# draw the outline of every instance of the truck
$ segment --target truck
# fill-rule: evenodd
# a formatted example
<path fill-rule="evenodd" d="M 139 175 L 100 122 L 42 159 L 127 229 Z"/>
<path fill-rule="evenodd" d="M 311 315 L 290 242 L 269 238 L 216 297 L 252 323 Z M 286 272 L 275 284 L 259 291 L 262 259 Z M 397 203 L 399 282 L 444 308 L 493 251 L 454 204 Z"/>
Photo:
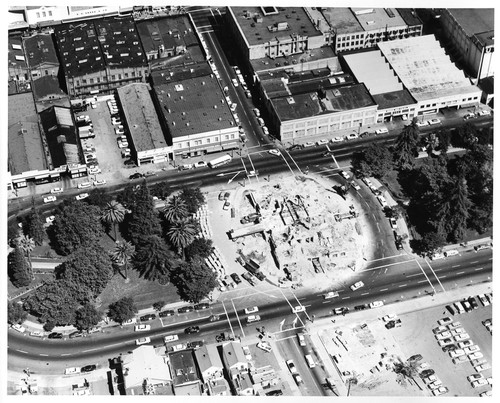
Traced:
<path fill-rule="evenodd" d="M 95 137 L 95 135 L 93 127 L 89 125 L 87 125 L 78 128 L 80 138 L 84 138 Z"/>
<path fill-rule="evenodd" d="M 214 159 L 208 162 L 208 166 L 213 169 L 214 168 L 224 165 L 232 161 L 232 157 L 228 154 L 225 155 Z"/>

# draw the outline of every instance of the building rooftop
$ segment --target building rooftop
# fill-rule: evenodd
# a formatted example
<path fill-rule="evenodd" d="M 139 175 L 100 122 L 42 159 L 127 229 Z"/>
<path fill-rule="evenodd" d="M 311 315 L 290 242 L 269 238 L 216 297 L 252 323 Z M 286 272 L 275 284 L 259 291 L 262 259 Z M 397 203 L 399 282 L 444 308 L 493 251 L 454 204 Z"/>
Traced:
<path fill-rule="evenodd" d="M 185 350 L 169 354 L 171 371 L 172 373 L 173 383 L 175 387 L 186 384 L 193 383 L 199 380 L 193 356 L 192 350 Z"/>
<path fill-rule="evenodd" d="M 199 369 L 201 374 L 205 371 L 212 368 L 218 368 L 222 369 L 223 365 L 217 349 L 217 346 L 213 344 L 205 344 L 200 348 L 194 351 L 194 352 Z"/>
<path fill-rule="evenodd" d="M 387 28 L 400 27 L 407 25 L 395 8 L 370 8 L 367 7 L 363 8 L 350 8 L 358 22 L 364 31 L 378 30 Z"/>
<path fill-rule="evenodd" d="M 117 91 L 123 110 L 130 134 L 133 140 L 134 146 L 137 152 L 156 149 L 168 146 L 167 142 L 163 133 L 150 93 L 149 85 L 144 83 L 132 83 L 117 89 Z"/>
<path fill-rule="evenodd" d="M 295 35 L 306 37 L 321 36 L 322 34 L 310 19 L 303 8 L 297 7 L 278 7 L 270 6 L 268 7 L 231 7 L 231 10 L 249 46 L 262 45 L 266 42 L 287 39 Z"/>
<path fill-rule="evenodd" d="M 464 73 L 455 66 L 433 35 L 417 37 L 378 43 L 379 48 L 399 78 L 417 101 L 421 101 L 438 97 L 451 96 L 462 93 L 464 94 L 478 92 L 477 87 L 471 85 L 469 80 L 465 77 Z"/>
<path fill-rule="evenodd" d="M 408 26 L 415 26 L 420 25 L 423 23 L 422 22 L 416 13 L 414 9 L 401 8 L 397 8 L 398 13 L 399 13 L 405 22 Z"/>
<path fill-rule="evenodd" d="M 281 121 L 293 120 L 325 114 L 339 112 L 364 108 L 376 105 L 373 99 L 370 95 L 364 84 L 354 84 L 341 87 L 331 88 L 323 90 L 325 98 L 320 100 L 319 95 L 320 91 L 313 92 L 285 97 L 276 98 L 272 100 L 274 106 Z"/>
<path fill-rule="evenodd" d="M 201 75 L 196 69 L 188 70 L 181 74 L 185 78 L 181 80 L 174 80 L 176 73 L 172 76 L 166 71 L 154 76 L 154 88 L 156 93 L 170 132 L 173 138 L 226 129 L 237 126 L 233 116 L 226 102 L 225 97 L 217 80 L 213 74 Z M 191 74 L 191 79 L 185 76 Z"/>
<path fill-rule="evenodd" d="M 133 350 L 132 354 L 126 356 L 123 363 L 125 388 L 131 388 L 139 386 L 142 387 L 146 378 L 149 384 L 154 384 L 155 381 L 168 382 L 172 380 L 166 357 L 157 355 L 153 346 L 141 346 Z"/>
<path fill-rule="evenodd" d="M 405 89 L 402 90 L 383 93 L 372 95 L 373 98 L 377 104 L 379 109 L 395 108 L 397 107 L 411 105 L 416 103 L 414 99 L 409 92 Z"/>
<path fill-rule="evenodd" d="M 235 364 L 242 363 L 247 363 L 247 360 L 242 350 L 241 343 L 237 342 L 230 342 L 222 345 L 222 351 L 226 361 L 230 367 L 234 366 Z"/>
<path fill-rule="evenodd" d="M 24 39 L 24 46 L 28 64 L 31 69 L 35 68 L 43 64 L 48 64 L 59 65 L 59 62 L 51 34 L 38 34 Z"/>
<path fill-rule="evenodd" d="M 446 9 L 454 18 L 469 37 L 483 33 L 490 33 L 489 37 L 494 35 L 494 9 L 490 8 L 478 8 L 472 9 L 454 8 Z M 491 39 L 492 43 L 493 39 Z"/>
<path fill-rule="evenodd" d="M 100 49 L 100 44 L 92 21 L 90 22 L 83 22 L 58 25 L 54 26 L 54 33 L 59 50 L 59 54 L 61 62 L 67 76 L 71 78 L 94 73 L 105 70 L 104 59 Z"/>
<path fill-rule="evenodd" d="M 32 89 L 34 96 L 35 100 L 37 101 L 46 97 L 52 95 L 56 98 L 67 98 L 66 94 L 60 87 L 60 83 L 57 77 L 50 75 L 44 75 L 37 79 L 32 82 Z"/>
<path fill-rule="evenodd" d="M 147 60 L 141 45 L 138 34 L 135 27 L 134 22 L 131 16 L 125 17 L 94 20 L 95 27 L 104 57 L 105 63 L 112 68 L 127 67 L 134 67 L 147 66 Z"/>
<path fill-rule="evenodd" d="M 322 9 L 322 12 L 328 22 L 332 28 L 336 30 L 337 34 L 346 34 L 360 32 L 364 30 L 352 12 L 350 8 L 336 7 L 327 7 Z"/>
<path fill-rule="evenodd" d="M 8 40 L 8 57 L 9 67 L 27 68 L 27 63 L 25 57 L 24 51 L 23 51 L 21 35 L 9 35 Z"/>
<path fill-rule="evenodd" d="M 38 124 L 38 120 L 32 95 L 31 93 L 24 93 L 22 94 L 12 95 L 8 97 L 8 167 L 11 174 L 15 175 L 30 171 L 41 170 L 47 170 L 48 166 L 42 142 Z"/>
<path fill-rule="evenodd" d="M 400 91 L 404 88 L 397 76 L 383 57 L 380 50 L 374 50 L 374 51 L 349 54 L 343 56 L 350 69 L 358 81 L 364 83 L 372 95 L 389 92 Z"/>

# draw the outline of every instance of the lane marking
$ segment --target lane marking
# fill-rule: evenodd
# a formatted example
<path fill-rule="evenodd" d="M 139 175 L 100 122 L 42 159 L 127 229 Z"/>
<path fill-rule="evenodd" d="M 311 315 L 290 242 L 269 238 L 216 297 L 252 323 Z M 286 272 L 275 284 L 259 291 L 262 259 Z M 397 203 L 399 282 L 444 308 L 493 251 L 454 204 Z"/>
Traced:
<path fill-rule="evenodd" d="M 68 356 L 73 354 L 71 353 L 63 353 L 65 354 L 61 354 L 61 356 Z"/>
<path fill-rule="evenodd" d="M 239 317 L 238 313 L 232 300 L 231 301 L 233 308 L 234 311 L 240 327 L 243 335 L 244 338 L 245 336 L 245 334 L 240 320 Z"/>
<path fill-rule="evenodd" d="M 40 356 L 48 356 L 48 354 L 39 353 Z"/>
<path fill-rule="evenodd" d="M 423 268 L 417 260 L 415 258 L 415 261 L 421 270 L 424 275 L 426 279 L 427 280 L 422 280 L 417 282 L 417 283 L 421 283 L 426 281 L 430 284 L 433 291 L 436 292 L 434 287 L 433 285 L 426 274 Z"/>
<path fill-rule="evenodd" d="M 483 270 L 482 266 L 481 268 L 478 268 L 474 269 L 474 271 Z"/>
<path fill-rule="evenodd" d="M 231 322 L 229 318 L 229 316 L 226 309 L 224 302 L 222 300 L 222 305 L 224 309 L 226 316 L 228 322 L 232 333 L 233 334 L 233 338 L 235 338 L 235 336 L 233 328 L 231 324 Z"/>
<path fill-rule="evenodd" d="M 417 276 L 423 275 L 420 273 L 414 273 L 416 274 L 406 275 L 407 278 Z"/>
<path fill-rule="evenodd" d="M 452 265 L 451 267 L 453 268 L 460 267 L 460 265 Z"/>
<path fill-rule="evenodd" d="M 426 258 L 425 261 L 427 265 L 430 269 L 433 274 L 437 280 L 443 291 L 444 292 L 446 291 L 444 287 L 439 279 L 439 278 L 434 271 L 429 262 Z"/>
<path fill-rule="evenodd" d="M 340 299 L 344 300 L 345 299 L 349 299 L 350 298 L 348 295 L 347 297 L 343 297 Z"/>
<path fill-rule="evenodd" d="M 379 290 L 380 292 L 384 291 L 388 291 L 388 289 L 387 288 Z"/>
<path fill-rule="evenodd" d="M 26 354 L 28 354 L 28 352 L 21 350 L 16 350 L 16 351 Z M 42 355 L 41 353 L 40 355 Z"/>
<path fill-rule="evenodd" d="M 398 288 L 405 287 L 408 285 L 406 284 L 402 284 L 404 285 L 399 285 Z"/>
<path fill-rule="evenodd" d="M 477 261 L 472 261 L 474 262 L 470 262 L 470 264 L 475 264 L 479 262 Z"/>
<path fill-rule="evenodd" d="M 98 348 L 92 348 L 94 349 L 90 349 L 82 351 L 84 353 L 98 350 Z"/>
<path fill-rule="evenodd" d="M 455 273 L 456 275 L 463 274 L 466 272 L 462 271 L 460 272 Z"/>

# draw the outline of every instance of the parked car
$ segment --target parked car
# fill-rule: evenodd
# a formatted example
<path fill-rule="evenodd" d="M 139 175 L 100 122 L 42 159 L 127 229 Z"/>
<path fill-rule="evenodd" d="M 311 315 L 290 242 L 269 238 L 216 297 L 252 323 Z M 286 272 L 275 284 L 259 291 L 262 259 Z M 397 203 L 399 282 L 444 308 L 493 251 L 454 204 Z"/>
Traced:
<path fill-rule="evenodd" d="M 54 332 L 52 334 L 51 332 L 48 336 L 49 339 L 61 339 L 63 338 L 63 334 L 62 333 Z"/>
<path fill-rule="evenodd" d="M 178 335 L 174 334 L 175 335 L 168 335 L 164 337 L 164 342 L 167 343 L 179 340 L 179 339 Z"/>
<path fill-rule="evenodd" d="M 272 348 L 269 342 L 265 341 L 260 341 L 257 345 L 257 347 L 267 352 L 271 352 L 272 350 Z"/>
<path fill-rule="evenodd" d="M 64 373 L 66 374 L 64 375 L 70 375 L 77 374 L 81 372 L 81 368 L 79 367 L 69 367 L 71 368 L 66 368 Z"/>
<path fill-rule="evenodd" d="M 200 331 L 200 330 L 199 326 L 191 326 L 185 329 L 185 333 L 188 334 L 199 333 Z"/>
<path fill-rule="evenodd" d="M 298 372 L 296 367 L 293 361 L 294 360 L 287 360 L 286 363 L 287 367 L 288 367 L 290 372 L 293 374 L 297 374 Z"/>
<path fill-rule="evenodd" d="M 355 133 L 351 133 L 344 138 L 347 140 L 353 140 L 358 138 L 358 135 Z"/>
<path fill-rule="evenodd" d="M 454 344 L 449 344 L 442 347 L 442 351 L 445 352 L 449 352 L 457 349 L 458 347 Z"/>
<path fill-rule="evenodd" d="M 14 324 L 10 327 L 12 327 L 12 329 L 17 331 L 18 332 L 23 333 L 27 330 L 24 327 L 19 324 Z"/>
<path fill-rule="evenodd" d="M 140 338 L 136 340 L 136 345 L 141 345 L 146 344 L 151 342 L 151 341 L 150 337 L 142 337 L 144 338 Z"/>
<path fill-rule="evenodd" d="M 442 347 L 453 344 L 455 342 L 454 339 L 450 338 L 445 338 L 447 339 L 438 340 L 439 347 L 440 346 Z"/>
<path fill-rule="evenodd" d="M 260 321 L 261 319 L 260 315 L 251 315 L 247 317 L 247 323 L 251 323 Z"/>
<path fill-rule="evenodd" d="M 52 194 L 58 194 L 63 192 L 63 188 L 57 187 L 50 190 L 51 195 Z"/>
<path fill-rule="evenodd" d="M 354 284 L 350 286 L 351 290 L 354 291 L 358 289 L 363 287 L 364 285 L 365 284 L 361 281 L 359 281 Z"/>
<path fill-rule="evenodd" d="M 141 322 L 142 321 L 147 321 L 156 319 L 156 315 L 154 314 L 147 314 L 140 317 Z"/>
<path fill-rule="evenodd" d="M 143 324 L 139 324 L 141 325 L 136 325 L 134 330 L 137 331 L 148 331 L 152 328 L 151 327 L 150 325 Z"/>
<path fill-rule="evenodd" d="M 46 203 L 48 203 L 53 202 L 57 200 L 56 196 L 48 196 L 44 198 L 43 197 L 43 202 Z"/>
<path fill-rule="evenodd" d="M 440 387 L 432 391 L 433 395 L 436 396 L 437 396 L 448 393 L 449 390 L 448 389 L 446 386 L 440 386 Z"/>
<path fill-rule="evenodd" d="M 94 186 L 98 186 L 107 184 L 106 183 L 106 180 L 104 179 L 98 179 L 100 180 L 96 180 L 93 182 Z"/>
<path fill-rule="evenodd" d="M 91 372 L 97 369 L 97 365 L 93 364 L 89 364 L 91 365 L 88 365 L 81 367 L 81 372 Z"/>
<path fill-rule="evenodd" d="M 83 332 L 79 331 L 75 331 L 71 333 L 70 332 L 69 337 L 70 339 L 79 338 L 84 336 Z"/>
<path fill-rule="evenodd" d="M 203 341 L 192 341 L 187 343 L 187 347 L 191 349 L 196 349 L 201 347 L 205 344 L 204 343 Z"/>
<path fill-rule="evenodd" d="M 232 279 L 233 279 L 236 284 L 240 284 L 242 281 L 238 274 L 237 273 L 233 273 L 230 275 Z"/>
<path fill-rule="evenodd" d="M 177 351 L 181 351 L 187 349 L 187 344 L 183 343 L 182 343 L 175 345 L 171 347 L 170 346 L 171 351 L 175 352 Z"/>
<path fill-rule="evenodd" d="M 277 156 L 281 156 L 281 152 L 280 151 L 275 149 L 272 149 L 268 151 L 271 154 Z"/>
<path fill-rule="evenodd" d="M 305 306 L 301 305 L 299 305 L 292 308 L 292 313 L 294 313 L 305 312 L 306 310 Z"/>
<path fill-rule="evenodd" d="M 343 170 L 342 169 L 339 173 L 344 179 L 349 180 L 350 178 L 349 174 Z"/>
<path fill-rule="evenodd" d="M 200 303 L 195 305 L 194 304 L 194 309 L 197 310 L 202 310 L 207 309 L 209 308 L 209 304 L 207 303 Z"/>
<path fill-rule="evenodd" d="M 419 361 L 423 359 L 422 355 L 420 354 L 415 354 L 408 358 L 408 361 Z"/>
<path fill-rule="evenodd" d="M 305 334 L 298 333 L 297 336 L 298 341 L 300 346 L 306 346 L 306 341 L 304 335 Z"/>
<path fill-rule="evenodd" d="M 380 307 L 384 305 L 383 301 L 375 301 L 369 304 L 371 308 L 375 308 Z"/>
<path fill-rule="evenodd" d="M 82 193 L 76 196 L 75 197 L 76 200 L 79 201 L 77 200 L 82 200 L 90 196 L 89 195 L 88 193 Z"/>
<path fill-rule="evenodd" d="M 138 173 L 135 173 L 129 176 L 129 178 L 130 180 L 142 178 L 143 176 L 143 174 L 136 172 Z"/>

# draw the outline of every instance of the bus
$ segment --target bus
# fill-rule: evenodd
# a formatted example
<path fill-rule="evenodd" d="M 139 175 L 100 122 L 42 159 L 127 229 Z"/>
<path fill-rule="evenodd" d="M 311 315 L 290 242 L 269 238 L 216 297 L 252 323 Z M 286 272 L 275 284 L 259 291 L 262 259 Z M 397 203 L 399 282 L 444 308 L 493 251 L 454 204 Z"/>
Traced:
<path fill-rule="evenodd" d="M 232 160 L 232 157 L 230 155 L 226 154 L 226 155 L 219 157 L 213 160 L 208 162 L 208 166 L 211 168 L 216 168 L 216 167 L 224 165 L 228 163 Z"/>

